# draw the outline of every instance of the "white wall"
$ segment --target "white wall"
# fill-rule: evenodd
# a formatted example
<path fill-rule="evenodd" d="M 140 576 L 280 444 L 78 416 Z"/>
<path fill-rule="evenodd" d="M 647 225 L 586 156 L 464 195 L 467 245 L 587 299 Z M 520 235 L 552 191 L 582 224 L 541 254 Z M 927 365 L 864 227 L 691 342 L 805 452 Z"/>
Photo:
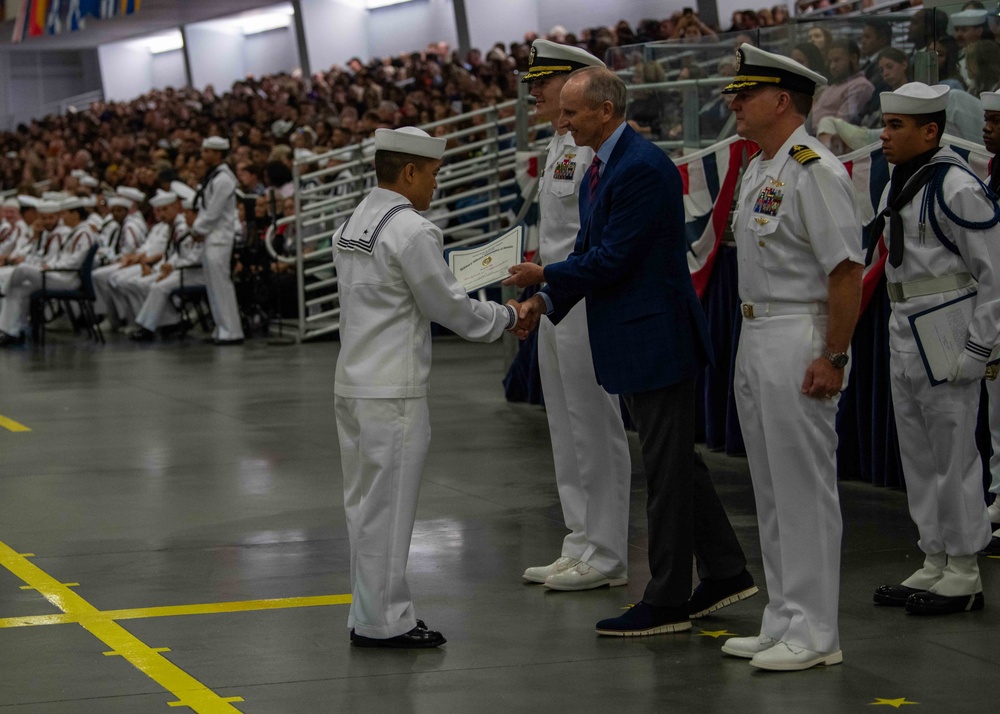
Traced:
<path fill-rule="evenodd" d="M 243 52 L 243 35 L 237 32 L 213 28 L 209 22 L 186 26 L 185 32 L 192 73 L 192 85 L 200 90 L 211 84 L 219 94 L 228 90 L 235 81 L 244 77 Z"/>
<path fill-rule="evenodd" d="M 123 42 L 106 44 L 98 47 L 98 53 L 104 89 L 105 99 L 113 101 L 129 100 L 152 89 L 152 55 L 146 47 L 134 42 Z"/>
<path fill-rule="evenodd" d="M 185 87 L 187 82 L 183 50 L 180 49 L 153 55 L 152 54 L 150 66 L 150 78 L 151 88 L 158 89 L 164 89 L 170 87 L 177 89 Z"/>
<path fill-rule="evenodd" d="M 310 63 L 313 72 L 329 70 L 334 64 L 344 66 L 351 57 L 356 56 L 367 59 L 370 55 L 368 40 L 368 12 L 358 1 L 330 0 L 301 0 L 306 40 Z"/>
<path fill-rule="evenodd" d="M 614 25 L 621 19 L 628 21 L 634 30 L 638 21 L 644 19 L 664 19 L 684 7 L 697 8 L 697 0 L 600 0 L 596 2 L 573 0 L 537 0 L 539 23 L 538 30 L 539 34 L 548 33 L 556 24 L 565 27 L 568 32 L 578 33 L 585 28 Z M 474 3 L 489 2 L 489 0 L 470 0 Z"/>
<path fill-rule="evenodd" d="M 411 2 L 370 10 L 368 18 L 368 44 L 370 57 L 397 56 L 404 52 L 424 49 L 431 42 L 446 41 L 454 49 L 457 45 L 457 33 L 451 0 L 418 0 Z M 503 0 L 466 0 L 467 10 L 472 2 L 495 3 L 502 4 Z"/>
<path fill-rule="evenodd" d="M 539 30 L 539 0 L 506 0 L 494 2 L 487 0 L 466 0 L 466 9 L 472 47 L 480 49 L 485 54 L 498 40 L 508 46 L 512 41 L 522 41 L 525 32 Z"/>
<path fill-rule="evenodd" d="M 299 55 L 294 27 L 282 28 L 245 36 L 242 47 L 243 59 L 243 74 L 258 76 L 291 71 L 300 67 Z"/>

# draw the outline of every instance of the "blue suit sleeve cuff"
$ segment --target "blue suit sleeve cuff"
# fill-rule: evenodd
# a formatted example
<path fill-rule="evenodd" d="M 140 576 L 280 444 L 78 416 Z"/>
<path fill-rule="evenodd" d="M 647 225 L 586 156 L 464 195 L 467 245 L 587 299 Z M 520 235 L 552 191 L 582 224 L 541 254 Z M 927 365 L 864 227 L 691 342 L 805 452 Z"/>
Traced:
<path fill-rule="evenodd" d="M 554 305 L 550 296 L 544 291 L 540 291 L 539 294 L 544 302 L 546 307 L 545 315 L 551 315 L 554 311 Z"/>

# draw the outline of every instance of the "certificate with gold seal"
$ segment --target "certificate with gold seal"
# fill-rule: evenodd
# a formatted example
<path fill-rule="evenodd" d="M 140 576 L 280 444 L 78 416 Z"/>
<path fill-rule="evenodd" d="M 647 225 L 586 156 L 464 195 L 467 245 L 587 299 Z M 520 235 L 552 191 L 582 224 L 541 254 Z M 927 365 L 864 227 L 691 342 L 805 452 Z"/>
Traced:
<path fill-rule="evenodd" d="M 467 292 L 472 292 L 499 282 L 509 276 L 509 268 L 522 262 L 523 250 L 523 228 L 518 226 L 495 239 L 483 244 L 467 248 L 456 248 L 448 251 L 447 258 L 450 269 Z"/>

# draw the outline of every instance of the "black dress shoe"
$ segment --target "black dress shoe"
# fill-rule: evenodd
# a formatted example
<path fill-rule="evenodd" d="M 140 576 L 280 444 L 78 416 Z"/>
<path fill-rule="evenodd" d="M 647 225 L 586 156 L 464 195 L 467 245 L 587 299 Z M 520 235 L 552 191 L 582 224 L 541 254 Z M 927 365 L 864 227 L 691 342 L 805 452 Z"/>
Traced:
<path fill-rule="evenodd" d="M 407 649 L 426 648 L 437 647 L 446 643 L 446 638 L 439 632 L 430 630 L 418 620 L 418 626 L 406 633 L 392 638 L 383 639 L 366 637 L 358 634 L 352 630 L 351 639 L 351 646 L 366 648 L 384 648 Z"/>
<path fill-rule="evenodd" d="M 219 346 L 235 346 L 244 344 L 244 338 L 239 339 L 225 340 L 216 339 L 212 340 L 212 344 Z"/>
<path fill-rule="evenodd" d="M 908 614 L 921 615 L 940 615 L 979 610 L 984 608 L 984 599 L 982 591 L 973 595 L 947 596 L 935 594 L 928 591 L 914 593 L 906 601 L 905 610 Z"/>
<path fill-rule="evenodd" d="M 144 328 L 140 327 L 129 334 L 129 339 L 136 342 L 150 342 L 155 341 L 155 333 Z"/>
<path fill-rule="evenodd" d="M 989 556 L 996 556 L 1000 557 L 1000 537 L 993 536 L 989 544 L 984 549 L 979 552 L 980 555 Z"/>
<path fill-rule="evenodd" d="M 22 345 L 25 341 L 25 335 L 22 333 L 15 337 L 6 333 L 0 332 L 0 347 L 4 347 Z"/>
<path fill-rule="evenodd" d="M 702 580 L 692 594 L 689 603 L 689 618 L 694 619 L 702 617 L 729 605 L 757 594 L 758 590 L 751 575 L 744 569 L 741 573 L 733 577 L 724 579 L 710 579 Z"/>
<path fill-rule="evenodd" d="M 873 602 L 878 605 L 897 607 L 902 607 L 906 605 L 909 597 L 915 594 L 927 592 L 926 591 L 905 586 L 901 585 L 882 585 L 877 588 L 873 597 Z"/>

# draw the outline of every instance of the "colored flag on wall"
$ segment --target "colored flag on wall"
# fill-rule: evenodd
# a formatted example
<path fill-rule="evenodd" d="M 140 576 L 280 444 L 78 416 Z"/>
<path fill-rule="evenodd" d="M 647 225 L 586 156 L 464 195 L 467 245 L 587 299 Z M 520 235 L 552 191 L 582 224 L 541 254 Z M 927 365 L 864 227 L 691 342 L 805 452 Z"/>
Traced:
<path fill-rule="evenodd" d="M 28 36 L 32 37 L 44 35 L 48 14 L 50 0 L 27 0 L 29 5 Z"/>

